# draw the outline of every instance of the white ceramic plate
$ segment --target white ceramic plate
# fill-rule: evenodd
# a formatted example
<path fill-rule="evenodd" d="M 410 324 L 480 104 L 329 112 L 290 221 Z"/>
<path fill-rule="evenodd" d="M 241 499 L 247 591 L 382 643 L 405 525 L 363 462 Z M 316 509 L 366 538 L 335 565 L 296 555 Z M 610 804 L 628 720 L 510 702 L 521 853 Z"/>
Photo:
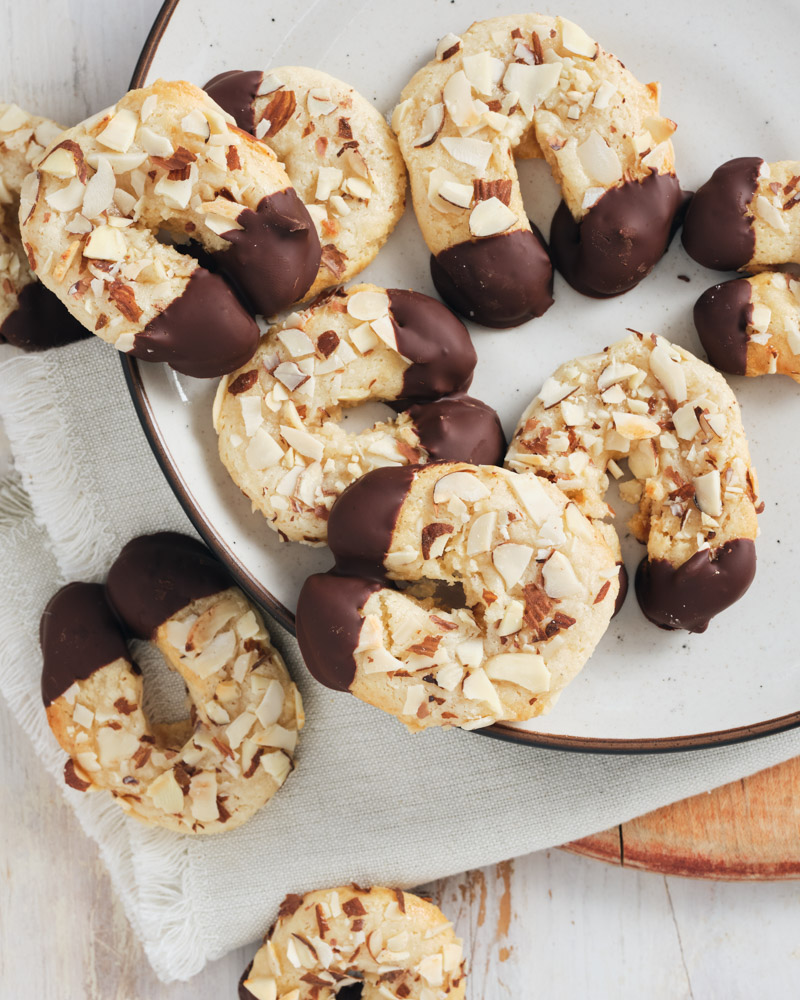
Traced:
<path fill-rule="evenodd" d="M 741 601 L 714 620 L 704 635 L 659 631 L 645 620 L 632 593 L 585 669 L 547 718 L 480 731 L 526 742 L 599 751 L 683 749 L 744 739 L 800 724 L 800 674 L 793 627 L 797 604 L 794 504 L 800 490 L 794 435 L 798 422 L 798 387 L 787 379 L 731 379 L 740 401 L 767 507 L 761 521 L 756 582 Z M 693 0 L 640 0 L 636 5 L 596 5 L 590 0 L 576 0 L 555 11 L 571 18 L 620 57 L 641 80 L 663 82 L 662 112 L 680 123 L 675 142 L 679 176 L 685 188 L 698 187 L 718 164 L 736 155 L 758 155 L 770 160 L 797 158 L 795 105 L 787 96 L 796 77 L 796 36 L 800 15 L 790 0 L 768 0 L 760 9 L 765 20 L 784 27 L 780 32 L 752 31 L 752 5 L 741 0 L 701 4 Z M 136 85 L 161 78 L 186 78 L 200 85 L 223 69 L 262 69 L 283 64 L 313 65 L 349 82 L 388 113 L 409 76 L 429 59 L 440 35 L 464 30 L 473 20 L 514 12 L 517 4 L 413 0 L 390 4 L 318 0 L 302 6 L 271 0 L 171 0 L 163 7 L 137 68 Z M 329 551 L 282 544 L 229 479 L 218 459 L 210 414 L 215 385 L 179 376 L 168 368 L 125 361 L 129 382 L 146 432 L 173 488 L 200 532 L 229 565 L 242 584 L 291 628 L 296 596 L 306 575 L 331 565 Z M 625 335 L 626 328 L 655 332 L 699 352 L 690 310 L 698 295 L 721 277 L 692 263 L 677 240 L 655 272 L 631 293 L 605 302 L 582 298 L 556 276 L 555 304 L 544 317 L 512 331 L 470 330 L 480 358 L 471 392 L 497 408 L 508 433 L 545 378 L 560 362 L 595 351 Z M 433 295 L 426 250 L 410 206 L 396 232 L 363 277 L 380 285 L 410 287 Z M 544 163 L 522 164 L 523 184 L 530 216 L 546 234 L 559 197 Z M 622 540 L 630 574 L 642 556 L 642 547 L 629 537 Z M 623 535 L 627 512 L 620 505 L 619 527 Z"/>

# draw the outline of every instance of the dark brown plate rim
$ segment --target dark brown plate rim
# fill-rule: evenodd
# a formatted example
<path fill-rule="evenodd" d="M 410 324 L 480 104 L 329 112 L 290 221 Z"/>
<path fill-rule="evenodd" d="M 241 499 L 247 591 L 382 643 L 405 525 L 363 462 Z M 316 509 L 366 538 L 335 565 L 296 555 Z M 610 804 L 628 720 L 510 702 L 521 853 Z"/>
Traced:
<path fill-rule="evenodd" d="M 530 732 L 499 724 L 474 732 L 504 741 L 543 748 L 604 754 L 672 752 L 715 748 L 780 733 L 800 725 L 800 712 L 796 712 L 751 725 L 692 735 L 649 739 L 619 739 L 584 737 Z M 142 383 L 138 361 L 124 355 L 121 360 L 125 377 L 133 403 L 145 435 L 166 479 L 186 514 L 205 542 L 223 562 L 234 577 L 251 596 L 266 608 L 291 634 L 295 635 L 294 616 L 251 574 L 242 567 L 232 550 L 204 514 L 177 472 L 168 450 L 158 434 L 151 407 Z M 130 87 L 135 88 L 143 84 L 165 30 L 180 0 L 165 0 L 147 37 L 133 74 Z"/>

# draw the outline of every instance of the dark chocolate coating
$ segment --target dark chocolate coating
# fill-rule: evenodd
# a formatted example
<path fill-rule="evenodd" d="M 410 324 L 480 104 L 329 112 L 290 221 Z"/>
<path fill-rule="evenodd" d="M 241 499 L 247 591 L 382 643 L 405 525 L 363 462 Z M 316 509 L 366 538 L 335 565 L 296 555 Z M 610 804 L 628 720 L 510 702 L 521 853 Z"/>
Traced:
<path fill-rule="evenodd" d="M 23 287 L 18 297 L 17 307 L 8 315 L 0 328 L 0 343 L 5 342 L 29 352 L 41 351 L 66 345 L 90 337 L 92 333 L 75 319 L 57 297 L 37 280 Z"/>
<path fill-rule="evenodd" d="M 376 468 L 352 483 L 334 503 L 328 522 L 328 543 L 335 558 L 337 571 L 343 574 L 367 577 L 382 580 L 385 574 L 383 560 L 390 547 L 392 536 L 402 503 L 419 467 L 414 466 Z"/>
<path fill-rule="evenodd" d="M 220 107 L 234 118 L 238 127 L 250 134 L 254 134 L 255 122 L 254 102 L 263 79 L 263 71 L 247 71 L 233 70 L 218 74 L 206 83 L 203 89 Z"/>
<path fill-rule="evenodd" d="M 254 310 L 265 317 L 270 317 L 302 298 L 314 282 L 320 265 L 321 249 L 317 231 L 305 206 L 293 189 L 289 187 L 261 199 L 256 211 L 244 209 L 235 220 L 241 229 L 229 231 L 221 235 L 231 246 L 214 254 L 216 264 Z"/>
<path fill-rule="evenodd" d="M 477 356 L 466 327 L 446 306 L 429 296 L 409 290 L 389 289 L 390 313 L 400 353 L 412 362 L 404 374 L 403 399 L 431 399 L 457 392 L 465 391 L 471 384 Z"/>
<path fill-rule="evenodd" d="M 254 995 L 244 986 L 244 982 L 251 973 L 253 962 L 251 961 L 242 974 L 238 984 L 238 1000 L 255 1000 Z"/>
<path fill-rule="evenodd" d="M 100 584 L 73 582 L 60 589 L 49 601 L 40 619 L 40 641 L 43 657 L 43 669 L 41 683 L 42 696 L 45 706 L 50 705 L 76 681 L 88 679 L 94 672 L 121 657 L 129 660 L 129 652 L 118 623 L 107 602 L 103 588 Z"/>
<path fill-rule="evenodd" d="M 629 584 L 629 576 L 624 564 L 619 563 L 619 590 L 615 602 L 614 610 L 612 615 L 612 619 L 618 615 L 622 608 L 628 592 Z"/>
<path fill-rule="evenodd" d="M 381 588 L 380 582 L 356 576 L 341 576 L 332 571 L 324 574 L 315 574 L 307 578 L 299 595 L 296 613 L 296 633 L 301 653 L 308 669 L 317 681 L 334 690 L 347 691 L 355 676 L 356 664 L 353 656 L 363 621 L 359 612 L 373 592 Z"/>
<path fill-rule="evenodd" d="M 554 265 L 574 289 L 585 295 L 598 298 L 615 296 L 628 291 L 646 277 L 667 249 L 673 232 L 674 219 L 684 206 L 684 197 L 675 175 L 651 174 L 640 182 L 629 181 L 606 192 L 587 212 L 577 223 L 564 202 L 559 205 L 551 224 L 550 249 Z"/>
<path fill-rule="evenodd" d="M 225 569 L 201 543 L 187 536 L 171 531 L 136 537 L 126 544 L 109 570 L 106 587 L 109 603 L 133 636 L 150 640 L 158 627 L 175 613 L 195 600 L 214 594 L 233 586 L 233 582 Z"/>
<path fill-rule="evenodd" d="M 737 270 L 745 266 L 752 257 L 755 249 L 755 233 L 747 214 L 747 209 L 756 191 L 759 171 L 764 161 L 756 157 L 742 157 L 730 160 L 715 170 L 710 179 L 695 193 L 686 215 L 682 233 L 682 242 L 688 254 L 701 265 L 718 270 Z"/>
<path fill-rule="evenodd" d="M 665 560 L 642 560 L 636 572 L 635 587 L 638 601 L 643 612 L 650 621 L 664 629 L 685 629 L 691 632 L 705 632 L 711 618 L 741 598 L 752 582 L 756 568 L 755 543 L 749 539 L 734 539 L 716 549 L 697 552 L 681 566 L 675 567 Z"/>
<path fill-rule="evenodd" d="M 747 279 L 741 278 L 718 284 L 706 290 L 696 302 L 693 313 L 695 326 L 710 363 L 720 370 L 731 374 L 742 375 L 746 374 L 748 338 L 747 328 L 752 316 L 751 286 Z"/>
<path fill-rule="evenodd" d="M 417 404 L 407 409 L 421 442 L 433 461 L 462 461 L 477 465 L 502 465 L 507 446 L 501 424 L 496 412 L 480 400 L 461 394 L 428 403 Z"/>
<path fill-rule="evenodd" d="M 225 280 L 201 267 L 193 272 L 182 295 L 174 300 L 136 335 L 131 355 L 146 361 L 165 362 L 181 373 L 200 378 L 211 378 L 232 372 L 249 360 L 258 345 L 259 333 L 256 322 L 243 307 Z"/>
<path fill-rule="evenodd" d="M 494 328 L 514 327 L 545 313 L 553 303 L 553 270 L 545 243 L 537 229 L 531 232 L 521 230 L 457 244 L 431 256 L 430 269 L 435 287 L 444 300 L 456 311 L 482 325 Z"/>

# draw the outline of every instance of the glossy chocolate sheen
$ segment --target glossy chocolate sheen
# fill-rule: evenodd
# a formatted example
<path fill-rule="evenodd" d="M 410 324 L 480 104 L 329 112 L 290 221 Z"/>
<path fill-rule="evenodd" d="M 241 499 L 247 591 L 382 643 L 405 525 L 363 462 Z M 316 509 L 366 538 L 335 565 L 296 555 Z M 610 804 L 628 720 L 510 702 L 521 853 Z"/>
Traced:
<path fill-rule="evenodd" d="M 540 233 L 535 229 L 531 232 L 522 230 L 458 244 L 430 257 L 430 270 L 435 287 L 444 300 L 460 314 L 485 326 L 495 328 L 511 328 L 544 314 L 553 303 L 553 270 L 546 246 Z"/>
<path fill-rule="evenodd" d="M 341 576 L 333 571 L 323 574 L 314 574 L 306 579 L 299 596 L 296 613 L 296 633 L 301 653 L 308 669 L 317 681 L 334 690 L 347 691 L 355 678 L 356 665 L 353 654 L 357 644 L 363 620 L 359 613 L 371 594 L 382 587 L 378 581 L 356 576 Z"/>
<path fill-rule="evenodd" d="M 137 537 L 127 543 L 109 570 L 106 589 L 110 604 L 132 635 L 149 640 L 164 621 L 193 601 L 219 592 L 234 585 L 224 568 L 201 543 L 187 536 L 171 531 Z"/>
<path fill-rule="evenodd" d="M 248 361 L 255 351 L 259 337 L 258 325 L 244 308 L 223 278 L 200 267 L 193 272 L 182 295 L 175 299 L 136 336 L 131 355 L 143 360 L 167 363 L 178 372 L 200 378 L 211 378 L 232 372 Z"/>
<path fill-rule="evenodd" d="M 383 560 L 390 547 L 393 532 L 403 502 L 419 466 L 377 468 L 352 483 L 335 502 L 328 521 L 328 543 L 335 557 L 337 572 L 383 580 L 385 575 Z"/>
<path fill-rule="evenodd" d="M 37 280 L 23 287 L 18 297 L 17 307 L 8 315 L 0 328 L 0 343 L 5 342 L 29 352 L 37 352 L 66 345 L 92 336 L 91 332 L 75 319 L 57 297 Z"/>
<path fill-rule="evenodd" d="M 696 302 L 693 315 L 697 332 L 711 364 L 722 371 L 740 376 L 746 374 L 748 338 L 747 329 L 752 317 L 753 308 L 750 283 L 747 279 L 741 278 L 718 284 L 706 290 Z"/>
<path fill-rule="evenodd" d="M 651 174 L 640 182 L 627 182 L 606 192 L 587 212 L 580 222 L 576 222 L 564 201 L 560 204 L 553 218 L 550 237 L 550 249 L 554 265 L 574 289 L 587 296 L 600 298 L 618 295 L 631 289 L 647 276 L 666 250 L 672 235 L 675 218 L 684 206 L 684 196 L 675 175 Z"/>
<path fill-rule="evenodd" d="M 477 465 L 502 465 L 507 445 L 498 415 L 493 409 L 481 401 L 466 395 L 457 395 L 432 402 L 414 405 L 407 410 L 413 422 L 421 443 L 433 461 L 462 461 Z"/>
<path fill-rule="evenodd" d="M 628 592 L 629 584 L 629 576 L 623 563 L 619 563 L 619 589 L 618 594 L 615 600 L 615 606 L 612 615 L 612 619 L 618 615 L 624 604 Z"/>
<path fill-rule="evenodd" d="M 635 586 L 638 601 L 643 612 L 650 621 L 664 629 L 685 629 L 691 632 L 705 632 L 711 618 L 740 599 L 752 583 L 756 568 L 755 542 L 748 539 L 735 539 L 714 550 L 705 550 L 696 553 L 679 567 L 672 566 L 668 561 L 643 559 L 637 570 Z"/>
<path fill-rule="evenodd" d="M 63 587 L 49 601 L 40 619 L 40 641 L 43 657 L 41 687 L 44 706 L 50 705 L 76 681 L 88 679 L 94 672 L 121 657 L 129 660 L 130 655 L 119 626 L 107 602 L 103 588 L 100 584 L 76 582 Z"/>
<path fill-rule="evenodd" d="M 399 351 L 413 363 L 405 370 L 402 395 L 404 399 L 431 399 L 466 390 L 472 381 L 477 355 L 466 327 L 450 310 L 436 299 L 414 291 L 398 289 L 387 289 L 390 302 L 390 314 Z"/>
<path fill-rule="evenodd" d="M 715 170 L 710 179 L 695 193 L 686 215 L 682 233 L 682 242 L 688 254 L 696 261 L 706 267 L 721 270 L 737 270 L 745 266 L 752 257 L 755 249 L 755 232 L 746 214 L 757 188 L 759 171 L 764 161 L 760 158 L 742 157 L 727 162 Z"/>
<path fill-rule="evenodd" d="M 263 79 L 263 72 L 233 70 L 218 74 L 206 83 L 203 89 L 221 108 L 235 119 L 237 126 L 253 135 L 255 127 L 255 114 L 254 103 Z"/>
<path fill-rule="evenodd" d="M 320 263 L 321 251 L 318 234 L 305 206 L 294 190 L 290 187 L 261 199 L 256 211 L 244 209 L 235 220 L 241 228 L 223 233 L 221 237 L 230 243 L 230 247 L 214 253 L 215 263 L 255 311 L 266 317 L 271 317 L 303 297 L 315 280 Z"/>

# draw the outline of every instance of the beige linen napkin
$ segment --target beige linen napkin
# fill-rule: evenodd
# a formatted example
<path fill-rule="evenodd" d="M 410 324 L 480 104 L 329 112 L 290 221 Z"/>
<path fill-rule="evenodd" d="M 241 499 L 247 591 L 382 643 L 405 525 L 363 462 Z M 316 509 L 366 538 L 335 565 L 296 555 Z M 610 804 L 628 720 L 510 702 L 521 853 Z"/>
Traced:
<path fill-rule="evenodd" d="M 139 533 L 163 529 L 193 530 L 159 471 L 137 421 L 116 353 L 94 339 L 44 355 L 17 356 L 0 363 L 0 412 L 33 513 L 15 487 L 0 492 L 0 689 L 107 863 L 114 885 L 158 975 L 165 981 L 195 976 L 207 962 L 264 934 L 284 894 L 351 880 L 407 887 L 587 835 L 668 803 L 760 770 L 800 753 L 800 730 L 712 751 L 629 757 L 552 752 L 511 745 L 461 731 L 407 735 L 396 721 L 350 697 L 318 686 L 305 671 L 294 640 L 273 623 L 273 633 L 306 700 L 307 724 L 299 744 L 297 769 L 277 796 L 247 825 L 229 834 L 188 839 L 129 820 L 104 793 L 82 795 L 62 784 L 64 757 L 48 729 L 39 694 L 38 620 L 44 603 L 61 583 L 74 579 L 100 580 L 124 542 Z M 181 687 L 145 653 L 149 705 L 161 717 L 175 711 Z"/>

